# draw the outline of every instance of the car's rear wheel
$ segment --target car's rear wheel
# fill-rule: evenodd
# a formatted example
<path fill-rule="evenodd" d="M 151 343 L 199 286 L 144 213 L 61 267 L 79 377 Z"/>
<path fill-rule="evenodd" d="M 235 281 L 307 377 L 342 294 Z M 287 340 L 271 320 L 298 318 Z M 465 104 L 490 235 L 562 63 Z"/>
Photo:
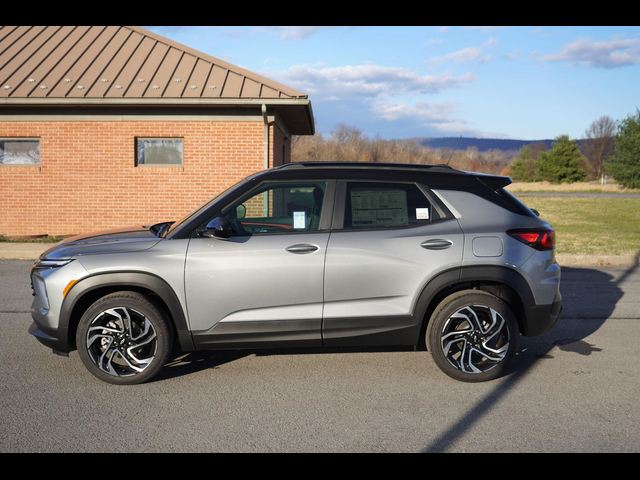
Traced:
<path fill-rule="evenodd" d="M 486 382 L 502 376 L 516 354 L 519 342 L 519 327 L 512 309 L 501 299 L 482 291 L 469 290 L 454 294 L 444 299 L 435 311 L 427 329 L 426 342 L 435 362 L 444 373 L 457 380 L 468 382 Z"/>
<path fill-rule="evenodd" d="M 159 372 L 168 360 L 172 345 L 172 328 L 165 315 L 143 295 L 135 292 L 117 292 L 104 297 L 92 305 L 85 313 L 79 323 L 76 338 L 79 355 L 86 368 L 95 376 L 105 382 L 117 385 L 133 385 L 147 382 Z"/>

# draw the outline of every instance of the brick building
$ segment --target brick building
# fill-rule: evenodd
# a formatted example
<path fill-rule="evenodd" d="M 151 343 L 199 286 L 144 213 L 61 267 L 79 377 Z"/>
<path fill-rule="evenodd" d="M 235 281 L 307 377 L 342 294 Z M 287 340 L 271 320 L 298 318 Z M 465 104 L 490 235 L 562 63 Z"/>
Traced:
<path fill-rule="evenodd" d="M 309 96 L 135 26 L 1 26 L 0 35 L 0 236 L 67 235 L 137 224 L 176 220 L 250 173 L 290 161 L 290 136 L 314 134 L 313 116 Z"/>

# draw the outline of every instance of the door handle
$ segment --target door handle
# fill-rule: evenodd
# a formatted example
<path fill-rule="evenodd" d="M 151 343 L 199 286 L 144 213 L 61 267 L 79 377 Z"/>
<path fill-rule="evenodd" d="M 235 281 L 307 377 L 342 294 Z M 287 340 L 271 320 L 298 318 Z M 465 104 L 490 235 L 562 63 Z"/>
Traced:
<path fill-rule="evenodd" d="M 446 240 L 429 240 L 422 243 L 420 247 L 431 250 L 444 250 L 449 248 L 453 246 L 453 242 Z"/>
<path fill-rule="evenodd" d="M 287 248 L 286 251 L 296 254 L 307 254 L 315 252 L 319 250 L 319 246 L 304 244 L 300 244 L 302 245 L 294 245 Z"/>

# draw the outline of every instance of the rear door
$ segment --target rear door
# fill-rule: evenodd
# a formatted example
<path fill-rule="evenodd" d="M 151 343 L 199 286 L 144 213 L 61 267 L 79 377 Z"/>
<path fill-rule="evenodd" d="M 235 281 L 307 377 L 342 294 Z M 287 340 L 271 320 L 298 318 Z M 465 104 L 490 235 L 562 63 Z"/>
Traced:
<path fill-rule="evenodd" d="M 414 183 L 350 181 L 343 181 L 338 184 L 332 234 L 328 245 L 325 274 L 325 301 L 323 327 L 324 346 L 367 345 L 414 345 L 424 319 L 414 317 L 413 312 L 419 296 L 426 284 L 436 275 L 447 270 L 461 268 L 464 238 L 458 222 L 425 186 Z"/>

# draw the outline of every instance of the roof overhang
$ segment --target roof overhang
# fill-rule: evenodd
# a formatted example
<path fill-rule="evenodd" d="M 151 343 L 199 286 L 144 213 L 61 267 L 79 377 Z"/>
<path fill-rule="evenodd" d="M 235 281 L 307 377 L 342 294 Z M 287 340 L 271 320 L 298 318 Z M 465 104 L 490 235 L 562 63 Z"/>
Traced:
<path fill-rule="evenodd" d="M 80 99 L 68 98 L 0 98 L 0 114 L 3 107 L 10 108 L 30 109 L 85 108 L 102 108 L 106 110 L 113 107 L 147 109 L 151 112 L 155 109 L 160 108 L 168 109 L 172 108 L 217 109 L 239 109 L 246 108 L 259 109 L 264 105 L 270 110 L 275 111 L 291 135 L 315 135 L 315 122 L 310 99 L 291 98 L 271 99 L 242 99 L 188 98 L 87 98 Z"/>

